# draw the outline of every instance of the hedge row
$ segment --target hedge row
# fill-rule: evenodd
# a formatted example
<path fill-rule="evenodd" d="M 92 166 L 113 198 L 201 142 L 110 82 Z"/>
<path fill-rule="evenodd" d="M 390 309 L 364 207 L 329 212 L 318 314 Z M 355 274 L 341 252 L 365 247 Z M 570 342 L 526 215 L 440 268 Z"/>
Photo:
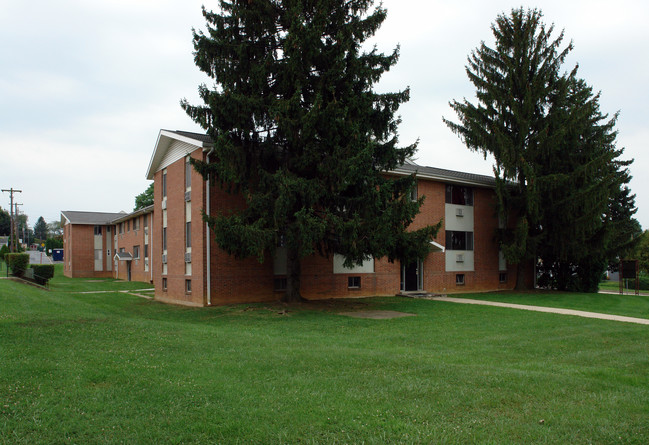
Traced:
<path fill-rule="evenodd" d="M 18 277 L 22 277 L 27 269 L 29 265 L 29 261 L 30 257 L 29 254 L 19 253 L 11 253 L 5 255 L 6 260 L 8 265 L 11 269 L 14 276 Z"/>
<path fill-rule="evenodd" d="M 54 264 L 32 264 L 31 267 L 34 271 L 34 279 L 38 284 L 45 285 L 54 275 Z"/>

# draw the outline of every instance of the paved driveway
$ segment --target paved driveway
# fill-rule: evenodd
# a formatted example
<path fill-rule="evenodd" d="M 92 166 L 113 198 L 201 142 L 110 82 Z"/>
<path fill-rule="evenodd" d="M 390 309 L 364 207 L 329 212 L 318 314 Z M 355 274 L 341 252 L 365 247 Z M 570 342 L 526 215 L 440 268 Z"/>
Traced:
<path fill-rule="evenodd" d="M 36 251 L 27 251 L 27 252 L 30 256 L 30 264 L 53 264 L 52 259 L 45 254 L 47 253 Z"/>

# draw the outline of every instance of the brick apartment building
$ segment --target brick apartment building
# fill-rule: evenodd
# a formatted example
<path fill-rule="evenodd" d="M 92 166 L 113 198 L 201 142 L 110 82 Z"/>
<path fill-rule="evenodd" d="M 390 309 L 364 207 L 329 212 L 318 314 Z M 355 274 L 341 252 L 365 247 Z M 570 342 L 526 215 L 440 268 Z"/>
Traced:
<path fill-rule="evenodd" d="M 154 181 L 154 205 L 133 213 L 61 212 L 64 230 L 65 275 L 75 277 L 110 277 L 151 282 L 155 288 L 155 298 L 161 301 L 196 306 L 243 302 L 276 300 L 281 297 L 286 284 L 285 252 L 279 248 L 261 264 L 255 257 L 238 261 L 217 247 L 202 217 L 203 213 L 212 214 L 221 210 L 239 208 L 245 204 L 240 197 L 231 195 L 205 180 L 190 167 L 189 158 L 209 161 L 211 142 L 206 135 L 186 132 L 161 130 L 147 171 L 147 178 Z M 428 256 L 411 264 L 390 263 L 385 259 L 374 259 L 352 269 L 343 268 L 343 258 L 337 255 L 330 258 L 315 256 L 303 259 L 301 289 L 304 298 L 314 299 L 396 294 L 400 292 L 417 292 L 446 293 L 510 289 L 515 285 L 515 270 L 506 264 L 494 237 L 499 221 L 495 213 L 495 180 L 491 177 L 421 166 L 409 163 L 389 173 L 396 175 L 417 174 L 417 196 L 425 195 L 426 199 L 413 225 L 413 229 L 444 221 Z"/>

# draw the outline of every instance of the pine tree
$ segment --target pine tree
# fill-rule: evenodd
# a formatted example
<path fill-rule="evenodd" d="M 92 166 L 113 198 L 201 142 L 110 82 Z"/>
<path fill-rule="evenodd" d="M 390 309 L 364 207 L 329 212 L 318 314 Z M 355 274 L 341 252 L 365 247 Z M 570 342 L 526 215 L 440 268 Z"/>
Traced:
<path fill-rule="evenodd" d="M 629 195 L 626 186 L 630 179 L 627 167 L 633 161 L 623 161 L 619 159 L 624 150 L 616 148 L 615 116 L 610 119 L 600 113 L 599 97 L 585 81 L 577 78 L 575 71 L 562 79 L 549 112 L 549 133 L 555 134 L 554 143 L 544 150 L 544 156 L 537 159 L 539 183 L 539 188 L 545 200 L 541 225 L 543 229 L 543 242 L 538 251 L 544 271 L 552 278 L 552 286 L 562 290 L 595 291 L 611 255 L 616 255 L 633 238 L 628 231 L 633 224 L 631 216 L 635 213 L 634 197 Z"/>
<path fill-rule="evenodd" d="M 47 235 L 48 231 L 47 224 L 42 216 L 38 218 L 38 219 L 34 226 L 34 236 L 36 239 L 43 240 L 43 241 L 47 239 Z"/>
<path fill-rule="evenodd" d="M 423 257 L 438 226 L 412 231 L 407 230 L 422 202 L 409 200 L 409 191 L 414 185 L 414 177 L 396 178 L 385 175 L 415 153 L 416 144 L 398 148 L 396 132 L 399 121 L 394 115 L 400 104 L 408 100 L 410 90 L 381 94 L 372 91 L 373 84 L 398 60 L 398 48 L 388 56 L 377 51 L 363 52 L 361 45 L 375 33 L 386 17 L 386 11 L 379 7 L 370 12 L 372 0 L 270 0 L 253 1 L 220 1 L 220 13 L 202 11 L 207 23 L 207 33 L 194 32 L 195 63 L 216 82 L 213 89 L 203 85 L 198 90 L 205 105 L 193 106 L 182 100 L 183 109 L 214 139 L 214 153 L 210 163 L 193 162 L 197 171 L 229 191 L 243 196 L 247 204 L 244 209 L 206 218 L 220 247 L 237 257 L 268 258 L 281 243 L 287 249 L 287 288 L 285 299 L 290 301 L 300 299 L 301 258 L 317 253 L 327 256 L 336 253 L 344 255 L 346 265 L 358 264 L 371 257 L 408 260 Z"/>
<path fill-rule="evenodd" d="M 540 241 L 540 220 L 543 198 L 536 181 L 535 161 L 544 148 L 552 144 L 553 135 L 547 132 L 548 122 L 547 115 L 560 74 L 560 68 L 572 45 L 562 49 L 563 31 L 556 39 L 552 40 L 553 26 L 546 30 L 540 10 L 525 10 L 513 9 L 510 16 L 500 15 L 492 26 L 496 46 L 492 49 L 484 43 L 470 55 L 466 71 L 469 78 L 476 88 L 477 106 L 466 100 L 462 102 L 454 101 L 450 104 L 459 117 L 459 123 L 443 120 L 465 143 L 471 150 L 493 155 L 496 163 L 494 169 L 497 183 L 498 211 L 507 221 L 509 212 L 513 213 L 518 221 L 514 230 L 500 234 L 500 244 L 507 261 L 518 265 L 516 288 L 525 288 L 524 271 L 526 262 L 534 258 Z"/>
<path fill-rule="evenodd" d="M 541 257 L 546 284 L 563 289 L 591 291 L 596 289 L 608 259 L 622 249 L 630 237 L 628 232 L 633 224 L 634 202 L 626 187 L 630 178 L 626 167 L 633 161 L 620 160 L 623 150 L 615 147 L 617 114 L 610 120 L 599 110 L 599 97 L 577 74 L 576 66 L 570 73 L 560 73 L 561 66 L 572 45 L 560 50 L 563 32 L 552 41 L 553 26 L 546 30 L 538 10 L 513 9 L 511 16 L 499 16 L 492 28 L 496 41 L 495 50 L 483 44 L 469 57 L 468 76 L 477 89 L 478 105 L 455 101 L 450 104 L 460 118 L 459 124 L 445 120 L 448 126 L 465 141 L 468 148 L 494 155 L 499 213 L 513 212 L 518 219 L 515 229 L 501 231 L 499 238 L 507 260 L 519 265 L 517 288 L 524 287 L 521 266 L 527 261 Z"/>

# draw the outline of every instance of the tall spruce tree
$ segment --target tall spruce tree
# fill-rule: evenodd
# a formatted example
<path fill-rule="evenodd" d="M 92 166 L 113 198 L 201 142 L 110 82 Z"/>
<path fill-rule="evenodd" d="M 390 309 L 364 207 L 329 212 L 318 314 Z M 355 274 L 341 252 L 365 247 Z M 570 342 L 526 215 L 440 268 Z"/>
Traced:
<path fill-rule="evenodd" d="M 364 52 L 360 46 L 378 30 L 387 13 L 381 6 L 372 10 L 372 0 L 300 0 L 221 1 L 219 13 L 203 10 L 208 32 L 194 32 L 195 63 L 216 82 L 213 89 L 203 85 L 198 88 L 204 105 L 194 106 L 183 100 L 181 106 L 214 140 L 214 149 L 209 163 L 193 162 L 197 171 L 229 191 L 243 196 L 246 204 L 242 210 L 231 210 L 207 218 L 219 246 L 237 257 L 255 256 L 264 261 L 281 243 L 287 251 L 287 302 L 300 299 L 301 259 L 315 253 L 323 255 L 343 254 L 347 267 L 372 257 L 409 261 L 425 256 L 440 224 L 413 231 L 407 230 L 419 210 L 422 200 L 411 201 L 409 192 L 414 185 L 414 177 L 397 178 L 385 175 L 415 153 L 416 144 L 398 148 L 396 133 L 400 120 L 394 116 L 400 104 L 408 100 L 410 90 L 381 94 L 373 92 L 373 84 L 398 60 L 398 48 L 388 56 L 377 51 Z"/>
<path fill-rule="evenodd" d="M 34 226 L 34 230 L 33 228 L 35 238 L 43 241 L 47 239 L 47 235 L 48 231 L 47 224 L 42 216 L 38 218 L 38 219 Z"/>
<path fill-rule="evenodd" d="M 562 48 L 563 32 L 552 40 L 553 25 L 546 30 L 540 11 L 520 9 L 498 17 L 492 28 L 496 44 L 492 50 L 483 43 L 470 57 L 467 71 L 470 81 L 476 86 L 478 103 L 452 101 L 451 106 L 459 116 L 460 124 L 445 120 L 446 124 L 461 137 L 469 148 L 494 156 L 499 212 L 506 217 L 511 211 L 517 219 L 516 229 L 499 232 L 501 246 L 508 261 L 519 264 L 516 288 L 524 288 L 522 268 L 530 261 L 540 257 L 553 286 L 564 289 L 589 290 L 596 288 L 608 258 L 623 247 L 634 209 L 633 196 L 622 196 L 630 177 L 626 168 L 631 162 L 618 159 L 624 151 L 616 149 L 615 115 L 610 121 L 599 111 L 599 98 L 585 82 L 577 77 L 577 69 L 561 74 L 561 67 L 572 45 Z"/>
<path fill-rule="evenodd" d="M 546 273 L 549 285 L 562 290 L 595 291 L 610 257 L 629 247 L 632 238 L 634 205 L 634 197 L 629 195 L 626 186 L 630 179 L 627 167 L 632 161 L 619 160 L 624 150 L 616 148 L 615 116 L 610 119 L 600 113 L 599 97 L 585 81 L 576 77 L 576 71 L 562 79 L 549 112 L 549 133 L 557 135 L 554 139 L 554 144 L 548 147 L 537 161 L 539 188 L 545 200 L 541 223 L 543 230 L 543 243 L 538 247 L 542 271 Z"/>
<path fill-rule="evenodd" d="M 512 10 L 511 15 L 499 15 L 492 27 L 496 47 L 490 48 L 484 42 L 470 55 L 466 69 L 467 75 L 476 88 L 477 103 L 452 101 L 450 105 L 459 117 L 459 124 L 445 119 L 445 123 L 463 140 L 469 149 L 493 155 L 496 163 L 494 169 L 497 183 L 498 211 L 506 221 L 510 211 L 518 218 L 515 230 L 501 233 L 500 244 L 507 261 L 518 265 L 516 288 L 525 288 L 524 272 L 528 262 L 534 258 L 540 241 L 540 216 L 543 205 L 543 197 L 537 185 L 536 159 L 545 148 L 552 145 L 554 135 L 548 133 L 548 113 L 560 74 L 561 65 L 572 48 L 571 44 L 561 50 L 563 32 L 553 40 L 553 26 L 547 29 L 542 22 L 542 12 L 535 10 L 525 11 L 521 8 Z"/>

